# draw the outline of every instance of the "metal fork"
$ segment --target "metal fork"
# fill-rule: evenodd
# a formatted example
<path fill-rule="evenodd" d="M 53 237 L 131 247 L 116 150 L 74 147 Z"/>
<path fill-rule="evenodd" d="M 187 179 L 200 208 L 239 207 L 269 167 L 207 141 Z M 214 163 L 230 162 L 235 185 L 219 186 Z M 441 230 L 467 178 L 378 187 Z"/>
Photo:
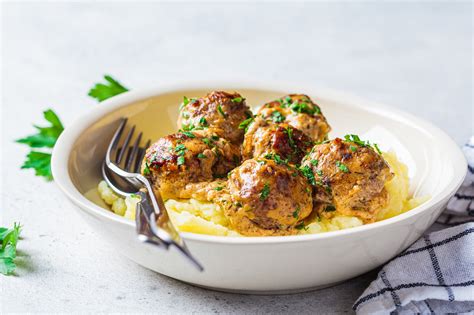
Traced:
<path fill-rule="evenodd" d="M 122 136 L 126 128 L 127 119 L 123 118 L 110 143 L 102 166 L 102 171 L 104 179 L 114 192 L 124 197 L 134 194 L 140 196 L 141 200 L 137 205 L 136 216 L 136 228 L 139 240 L 166 249 L 173 245 L 197 267 L 201 271 L 203 271 L 203 267 L 192 255 L 170 220 L 164 204 L 160 194 L 154 191 L 150 182 L 146 177 L 140 174 L 141 163 L 147 149 L 152 141 L 148 140 L 144 148 L 139 145 L 144 134 L 140 132 L 132 145 L 132 139 L 135 132 L 136 126 L 133 126 L 122 141 Z"/>

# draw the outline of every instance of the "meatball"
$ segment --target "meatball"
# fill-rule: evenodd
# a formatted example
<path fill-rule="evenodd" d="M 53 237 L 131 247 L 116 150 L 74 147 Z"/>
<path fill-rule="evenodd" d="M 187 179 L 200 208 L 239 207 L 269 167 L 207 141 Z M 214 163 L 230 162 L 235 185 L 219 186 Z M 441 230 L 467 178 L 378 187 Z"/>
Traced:
<path fill-rule="evenodd" d="M 142 173 L 150 178 L 155 189 L 161 192 L 163 199 L 176 198 L 181 198 L 183 191 L 187 184 L 213 180 L 215 178 L 226 177 L 228 172 L 237 166 L 240 162 L 240 151 L 239 147 L 222 138 L 214 134 L 209 134 L 187 131 L 189 132 L 181 132 L 166 136 L 160 139 L 149 148 L 147 150 L 142 166 Z"/>
<path fill-rule="evenodd" d="M 359 140 L 355 142 L 337 138 L 314 147 L 309 155 L 303 159 L 301 170 L 311 184 L 315 185 L 314 204 L 314 209 L 320 216 L 331 217 L 337 214 L 360 217 L 365 223 L 374 222 L 378 212 L 388 204 L 389 196 L 384 186 L 393 176 L 388 165 L 381 155 L 367 144 Z"/>
<path fill-rule="evenodd" d="M 259 109 L 258 114 L 265 119 L 274 121 L 276 123 L 286 122 L 293 127 L 300 130 L 314 141 L 319 142 L 327 139 L 327 136 L 331 129 L 320 109 L 320 107 L 311 100 L 307 95 L 299 94 L 291 94 L 265 104 Z"/>
<path fill-rule="evenodd" d="M 205 128 L 210 127 L 215 128 L 215 132 L 220 136 L 234 143 L 241 143 L 244 135 L 244 131 L 238 127 L 240 123 L 252 116 L 250 109 L 246 104 L 245 100 L 239 93 L 229 93 L 221 91 L 214 91 L 202 98 L 187 100 L 183 102 L 178 120 L 178 127 L 185 130 L 191 128 Z"/>
<path fill-rule="evenodd" d="M 225 213 L 234 229 L 243 235 L 252 236 L 277 235 L 289 235 L 297 233 L 299 224 L 312 213 L 312 197 L 310 185 L 297 171 L 286 166 L 280 165 L 272 160 L 264 160 L 251 159 L 245 161 L 242 165 L 232 171 L 228 181 L 228 191 L 230 195 L 230 201 L 223 206 Z"/>
<path fill-rule="evenodd" d="M 250 125 L 245 135 L 242 150 L 242 157 L 244 160 L 263 156 L 276 158 L 277 161 L 282 160 L 286 163 L 300 164 L 303 157 L 309 152 L 313 145 L 312 140 L 301 131 L 285 123 L 279 124 L 275 124 L 265 120 L 260 117 L 256 117 L 254 122 Z"/>

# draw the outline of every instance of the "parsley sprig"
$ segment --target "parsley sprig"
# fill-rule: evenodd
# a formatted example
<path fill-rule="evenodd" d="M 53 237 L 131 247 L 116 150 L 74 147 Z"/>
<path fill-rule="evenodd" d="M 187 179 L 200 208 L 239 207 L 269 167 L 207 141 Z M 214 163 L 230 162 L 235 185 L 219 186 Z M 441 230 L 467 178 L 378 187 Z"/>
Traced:
<path fill-rule="evenodd" d="M 382 154 L 382 153 L 377 144 L 375 143 L 372 144 L 368 141 L 361 140 L 359 136 L 354 134 L 347 134 L 349 135 L 345 135 L 344 138 L 346 142 L 352 142 L 360 146 L 365 147 L 372 147 L 377 153 Z M 350 150 L 354 152 L 358 150 L 353 146 L 350 147 Z"/>
<path fill-rule="evenodd" d="M 33 149 L 28 154 L 25 161 L 21 167 L 23 169 L 35 169 L 35 175 L 43 177 L 49 181 L 53 179 L 51 172 L 51 151 L 64 128 L 57 114 L 52 110 L 48 108 L 43 114 L 46 121 L 49 122 L 49 126 L 44 127 L 34 126 L 38 131 L 39 133 L 16 140 L 16 142 L 26 145 Z M 109 75 L 104 75 L 106 83 L 98 83 L 89 91 L 88 95 L 100 101 L 102 101 L 118 94 L 128 91 L 128 89 L 123 86 Z M 35 149 L 41 148 L 41 150 L 37 150 Z"/>
<path fill-rule="evenodd" d="M 27 169 L 31 168 L 35 170 L 35 175 L 44 177 L 48 180 L 52 180 L 51 167 L 50 168 L 51 156 L 51 151 L 64 128 L 59 118 L 53 110 L 49 109 L 42 113 L 46 121 L 49 122 L 49 126 L 44 127 L 34 126 L 38 131 L 39 133 L 16 140 L 16 142 L 27 145 L 31 148 L 46 148 L 41 151 L 35 150 L 30 151 L 24 163 L 21 167 L 23 169 Z"/>
<path fill-rule="evenodd" d="M 13 273 L 16 268 L 16 265 L 14 261 L 16 257 L 16 247 L 19 237 L 21 230 L 20 224 L 14 223 L 13 228 L 0 227 L 0 242 L 1 246 L 0 251 L 0 273 L 5 275 L 9 275 Z"/>
<path fill-rule="evenodd" d="M 104 75 L 105 83 L 98 83 L 89 91 L 88 95 L 96 99 L 100 102 L 117 95 L 128 91 L 128 89 L 115 79 L 108 75 Z"/>

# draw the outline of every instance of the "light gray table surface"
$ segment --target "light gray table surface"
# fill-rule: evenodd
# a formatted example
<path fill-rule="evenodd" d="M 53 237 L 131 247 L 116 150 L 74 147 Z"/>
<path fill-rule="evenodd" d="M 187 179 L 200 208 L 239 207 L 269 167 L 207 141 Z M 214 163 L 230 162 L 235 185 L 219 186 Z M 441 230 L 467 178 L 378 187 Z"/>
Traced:
<path fill-rule="evenodd" d="M 11 225 L 15 220 L 24 224 L 23 237 L 18 246 L 21 255 L 16 276 L 0 277 L 0 312 L 146 312 L 169 313 L 351 313 L 351 305 L 375 276 L 373 272 L 331 288 L 307 293 L 281 296 L 256 296 L 219 293 L 190 286 L 147 270 L 123 257 L 83 222 L 55 184 L 33 176 L 32 171 L 19 171 L 28 148 L 12 143 L 15 139 L 33 132 L 31 123 L 42 123 L 41 111 L 50 107 L 58 112 L 66 126 L 89 109 L 100 105 L 86 95 L 89 88 L 105 73 L 110 73 L 132 89 L 185 80 L 205 80 L 251 78 L 258 80 L 279 80 L 299 82 L 337 89 L 395 106 L 435 123 L 461 144 L 473 133 L 472 73 L 472 4 L 439 2 L 418 4 L 403 2 L 379 3 L 261 3 L 257 5 L 246 3 L 135 3 L 130 2 L 76 3 L 45 2 L 27 3 L 3 2 L 1 6 L 2 45 L 1 156 L 1 225 Z"/>

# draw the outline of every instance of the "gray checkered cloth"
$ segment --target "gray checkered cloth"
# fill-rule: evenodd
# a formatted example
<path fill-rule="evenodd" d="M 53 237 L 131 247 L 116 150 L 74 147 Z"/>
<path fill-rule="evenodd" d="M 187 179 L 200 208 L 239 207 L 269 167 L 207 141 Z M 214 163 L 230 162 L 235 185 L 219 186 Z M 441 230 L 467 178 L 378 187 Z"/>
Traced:
<path fill-rule="evenodd" d="M 474 135 L 463 148 L 468 161 L 468 174 L 462 186 L 456 194 L 449 202 L 446 210 L 439 219 L 438 223 L 454 226 L 424 236 L 382 268 L 377 277 L 354 304 L 353 309 L 359 314 L 430 314 L 465 313 L 474 314 Z"/>

